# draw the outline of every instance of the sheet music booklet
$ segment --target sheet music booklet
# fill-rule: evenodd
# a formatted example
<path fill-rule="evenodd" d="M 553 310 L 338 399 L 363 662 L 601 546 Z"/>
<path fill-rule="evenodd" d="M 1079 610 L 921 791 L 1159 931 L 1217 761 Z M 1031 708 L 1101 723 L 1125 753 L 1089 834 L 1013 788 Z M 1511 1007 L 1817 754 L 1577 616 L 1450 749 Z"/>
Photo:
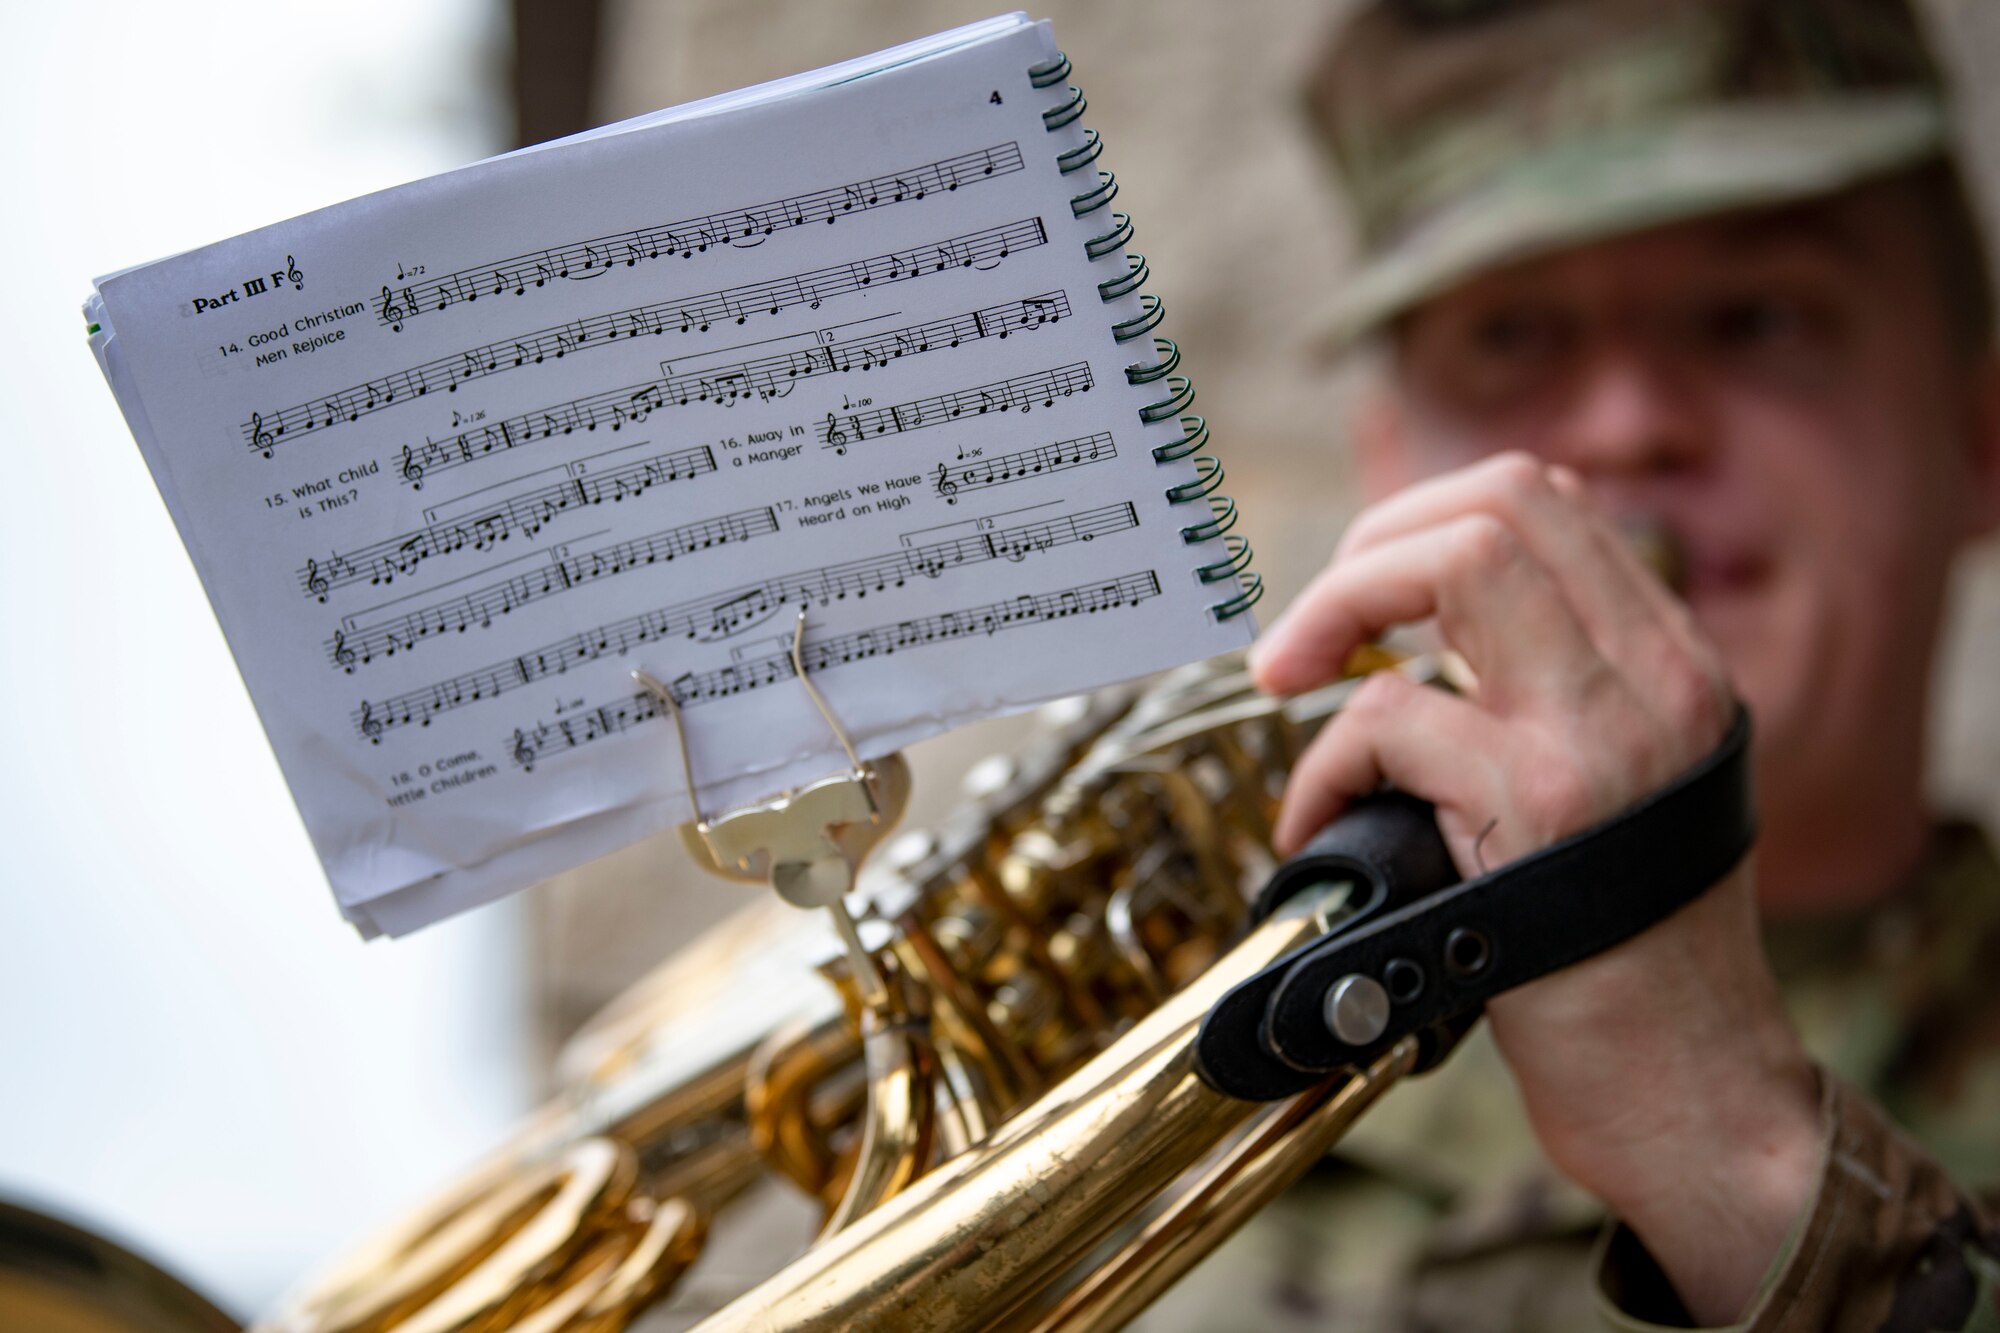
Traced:
<path fill-rule="evenodd" d="M 975 720 L 1244 646 L 1259 586 L 1168 339 L 1093 133 L 1048 26 L 1014 14 L 810 74 L 624 122 L 377 193 L 102 279 L 86 306 L 92 344 L 208 593 L 345 916 L 366 935 L 402 933 L 535 882 L 689 818 L 670 722 L 630 677 L 636 667 L 670 684 L 686 720 L 704 810 L 719 811 L 844 768 L 839 749 L 794 679 L 788 648 L 802 607 L 806 668 L 868 757 Z"/>

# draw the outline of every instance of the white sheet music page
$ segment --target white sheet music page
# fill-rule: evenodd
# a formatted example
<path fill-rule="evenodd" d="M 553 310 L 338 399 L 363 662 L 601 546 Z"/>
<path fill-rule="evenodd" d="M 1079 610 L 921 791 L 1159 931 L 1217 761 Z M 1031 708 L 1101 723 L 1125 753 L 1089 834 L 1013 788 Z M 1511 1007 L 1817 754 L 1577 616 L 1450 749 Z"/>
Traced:
<path fill-rule="evenodd" d="M 1126 366 L 1155 360 L 1150 337 L 1118 343 L 1111 326 L 1142 313 L 1136 295 L 1103 301 L 1098 285 L 1127 271 L 1122 249 L 1089 259 L 1084 243 L 1111 228 L 1109 208 L 1078 219 L 1069 201 L 1097 183 L 1097 166 L 1063 175 L 1056 155 L 1086 142 L 1076 123 L 1050 133 L 1041 116 L 1067 89 L 1032 87 L 1029 70 L 1057 53 L 1046 24 L 996 23 L 879 62 L 642 120 L 389 190 L 103 279 L 91 307 L 100 357 L 215 608 L 344 914 L 365 933 L 400 933 L 519 888 L 689 818 L 671 722 L 630 677 L 637 667 L 670 684 L 684 711 L 703 808 L 715 812 L 843 768 L 837 744 L 794 676 L 787 650 L 801 608 L 807 670 L 867 754 L 881 754 L 947 728 L 1245 645 L 1250 625 L 1209 613 L 1237 584 L 1197 578 L 1223 551 L 1183 540 L 1207 503 L 1169 504 L 1166 488 L 1197 481 L 1193 463 L 1154 460 L 1181 427 L 1140 418 L 1168 385 L 1127 383 Z"/>

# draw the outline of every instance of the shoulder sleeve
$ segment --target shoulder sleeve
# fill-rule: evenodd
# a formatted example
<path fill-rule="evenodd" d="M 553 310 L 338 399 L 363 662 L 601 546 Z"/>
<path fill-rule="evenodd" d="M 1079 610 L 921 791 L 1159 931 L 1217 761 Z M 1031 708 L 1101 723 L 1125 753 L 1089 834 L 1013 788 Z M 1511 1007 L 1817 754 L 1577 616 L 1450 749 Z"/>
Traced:
<path fill-rule="evenodd" d="M 1927 1154 L 1897 1130 L 1878 1107 L 1851 1086 L 1823 1072 L 1826 1137 L 1817 1189 L 1737 1331 L 1752 1333 L 2000 1333 L 2000 1216 L 1977 1198 L 1959 1189 Z M 1659 1270 L 1632 1234 L 1621 1226 L 1599 1253 L 1598 1279 L 1604 1327 L 1623 1333 L 1633 1330 L 1689 1327 Z"/>

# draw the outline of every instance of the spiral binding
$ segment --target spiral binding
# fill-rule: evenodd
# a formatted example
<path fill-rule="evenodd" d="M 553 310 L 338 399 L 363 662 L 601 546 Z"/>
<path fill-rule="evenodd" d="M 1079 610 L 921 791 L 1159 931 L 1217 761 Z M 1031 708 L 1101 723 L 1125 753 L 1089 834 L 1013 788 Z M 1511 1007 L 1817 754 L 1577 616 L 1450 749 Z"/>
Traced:
<path fill-rule="evenodd" d="M 1195 570 L 1202 583 L 1236 582 L 1236 592 L 1208 608 L 1217 619 L 1226 621 L 1249 610 L 1263 595 L 1262 575 L 1247 569 L 1255 553 L 1247 539 L 1233 532 L 1238 516 L 1233 498 L 1216 493 L 1225 476 L 1220 458 L 1203 451 L 1210 440 L 1206 420 L 1188 410 L 1196 396 L 1191 380 L 1178 372 L 1182 352 L 1171 338 L 1152 336 L 1155 361 L 1133 363 L 1124 371 L 1129 384 L 1164 383 L 1166 396 L 1139 409 L 1139 418 L 1148 425 L 1177 418 L 1183 432 L 1179 440 L 1152 449 L 1157 464 L 1192 459 L 1196 476 L 1166 489 L 1165 494 L 1171 505 L 1204 504 L 1208 517 L 1180 528 L 1183 540 L 1190 545 L 1220 543 L 1221 557 Z M 1157 296 L 1139 291 L 1150 275 L 1144 256 L 1129 253 L 1127 271 L 1097 284 L 1101 299 L 1108 303 L 1139 292 L 1140 313 L 1112 324 L 1113 337 L 1121 344 L 1152 335 L 1165 318 L 1164 304 Z M 1027 71 L 1034 89 L 1065 87 L 1066 99 L 1042 111 L 1045 128 L 1052 133 L 1076 123 L 1088 107 L 1081 89 L 1067 83 L 1073 66 L 1060 52 L 1052 61 Z M 1130 216 L 1113 211 L 1108 230 L 1085 241 L 1086 256 L 1093 262 L 1121 252 L 1134 236 Z M 1096 170 L 1094 183 L 1070 199 L 1072 214 L 1080 219 L 1108 208 L 1119 188 L 1112 172 Z M 1057 154 L 1057 163 L 1064 176 L 1091 168 L 1104 150 L 1098 131 L 1084 127 L 1082 143 Z"/>

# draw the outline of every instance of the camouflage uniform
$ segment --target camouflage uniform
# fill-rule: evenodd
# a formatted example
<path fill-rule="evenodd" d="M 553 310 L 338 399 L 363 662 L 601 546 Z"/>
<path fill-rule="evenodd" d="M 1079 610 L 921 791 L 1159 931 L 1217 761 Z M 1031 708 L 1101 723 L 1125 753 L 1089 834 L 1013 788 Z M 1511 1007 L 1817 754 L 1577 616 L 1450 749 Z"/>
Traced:
<path fill-rule="evenodd" d="M 2000 1330 L 2000 864 L 1979 832 L 1958 824 L 1939 830 L 1929 861 L 1912 886 L 1880 905 L 1850 915 L 1771 929 L 1766 937 L 1791 1013 L 1824 1072 L 1827 1149 L 1819 1185 L 1742 1328 L 1769 1332 Z M 1600 1207 L 1542 1161 L 1508 1073 L 1482 1027 L 1439 1071 L 1395 1088 L 1329 1159 L 1162 1300 L 1136 1327 L 1142 1333 L 1369 1329 L 1373 1333 L 1558 1333 L 1686 1326 L 1670 1290 L 1630 1232 L 1609 1227 Z"/>
<path fill-rule="evenodd" d="M 1310 106 L 1348 199 L 1360 252 L 1329 313 L 1336 344 L 1350 345 L 1420 303 L 1496 266 L 1669 222 L 1816 197 L 1949 156 L 1947 97 L 1918 25 L 1903 0 L 1370 0 L 1349 24 L 1310 86 Z M 1826 1151 L 1818 1184 L 1743 1325 L 1756 1330 L 2000 1330 L 2000 865 L 1976 831 L 1948 826 L 1913 884 L 1866 912 L 1770 931 L 1772 962 L 1822 1078 Z M 1477 1034 L 1437 1072 L 1393 1090 L 1332 1158 L 1174 1290 L 1137 1327 L 1150 1333 L 1352 1329 L 1465 1333 L 1686 1326 L 1671 1289 L 1635 1239 L 1542 1161 L 1508 1073 L 1490 1041 Z M 1695 1181 L 1690 1189 L 1727 1190 L 1729 1181 Z"/>

